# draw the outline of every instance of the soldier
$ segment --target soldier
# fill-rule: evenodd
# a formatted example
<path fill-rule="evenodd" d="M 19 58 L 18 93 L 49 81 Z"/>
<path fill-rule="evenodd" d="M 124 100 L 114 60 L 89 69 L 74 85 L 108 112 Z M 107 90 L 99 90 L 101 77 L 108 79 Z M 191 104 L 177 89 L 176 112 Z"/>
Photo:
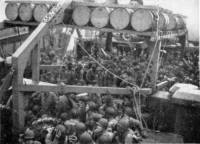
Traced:
<path fill-rule="evenodd" d="M 19 140 L 19 144 L 42 144 L 39 142 L 34 140 L 35 138 L 35 132 L 32 130 L 28 128 L 22 136 L 21 134 L 21 138 Z"/>
<path fill-rule="evenodd" d="M 82 66 L 83 65 L 79 64 L 75 67 L 75 77 L 77 82 L 79 82 L 83 79 L 83 75 L 81 69 L 82 71 Z"/>
<path fill-rule="evenodd" d="M 112 74 L 114 71 L 112 67 L 108 68 L 109 71 L 110 71 L 110 72 L 107 71 L 106 73 L 106 86 L 108 86 L 108 87 L 116 87 L 116 79 L 115 76 Z M 110 72 L 112 72 L 110 73 Z"/>
<path fill-rule="evenodd" d="M 70 61 L 67 66 L 68 68 L 68 70 L 64 78 L 64 79 L 61 80 L 61 82 L 63 82 L 67 85 L 72 85 L 76 83 L 75 74 L 75 73 L 73 69 L 73 65 Z"/>
<path fill-rule="evenodd" d="M 99 67 L 97 70 L 97 74 L 95 79 L 97 80 L 98 86 L 102 87 L 103 85 L 104 87 L 104 77 L 102 73 L 103 69 Z"/>
<path fill-rule="evenodd" d="M 89 83 L 87 80 L 86 76 L 87 74 L 87 70 L 88 72 L 89 66 L 87 65 L 85 65 L 83 71 L 83 79 L 85 82 L 87 86 Z"/>
<path fill-rule="evenodd" d="M 59 124 L 54 128 L 52 128 L 46 136 L 45 143 L 46 144 L 57 144 L 64 143 L 66 138 L 66 129 L 64 125 Z"/>
<path fill-rule="evenodd" d="M 91 54 L 96 60 L 98 58 L 99 48 L 99 46 L 95 43 L 91 49 Z"/>
<path fill-rule="evenodd" d="M 136 132 L 137 132 L 140 136 L 143 129 L 142 124 L 141 125 L 140 121 L 137 120 L 132 117 L 131 116 L 132 112 L 133 113 L 131 108 L 130 107 L 126 107 L 124 111 L 124 117 L 123 115 L 122 119 L 129 122 L 130 125 L 131 123 L 130 127 L 132 130 Z"/>
<path fill-rule="evenodd" d="M 79 122 L 78 111 L 77 109 L 72 109 L 71 112 L 71 119 L 70 119 L 66 121 L 65 122 L 64 124 L 67 129 L 67 134 L 72 135 L 73 134 L 75 130 L 74 129 L 74 125 Z"/>
<path fill-rule="evenodd" d="M 96 64 L 93 64 L 91 69 L 87 72 L 86 77 L 86 79 L 89 84 L 93 84 L 94 82 L 93 81 L 95 80 L 96 74 Z"/>
<path fill-rule="evenodd" d="M 110 143 L 112 142 L 112 138 L 110 137 L 112 137 L 112 133 L 110 133 L 107 131 L 108 125 L 108 120 L 104 118 L 102 118 L 98 121 L 98 125 L 96 129 L 95 131 L 94 129 L 93 137 L 94 141 L 97 141 L 98 143 L 98 140 L 102 135 L 107 136 L 110 140 L 109 139 Z"/>
<path fill-rule="evenodd" d="M 117 124 L 117 134 L 114 139 L 115 143 L 122 144 L 128 144 L 137 143 L 138 141 L 138 137 L 135 135 L 134 134 L 131 130 L 130 132 L 129 126 L 129 122 L 123 119 L 121 119 Z"/>
<path fill-rule="evenodd" d="M 86 133 L 81 134 L 79 142 L 79 144 L 94 144 L 92 137 L 89 133 L 85 132 Z"/>
<path fill-rule="evenodd" d="M 80 137 L 86 130 L 86 126 L 81 122 L 79 122 L 75 124 L 74 127 L 75 131 L 73 135 L 71 135 L 67 136 L 65 140 L 65 144 L 74 144 L 78 143 L 79 139 L 80 141 Z"/>
<path fill-rule="evenodd" d="M 114 130 L 117 123 L 117 120 L 115 119 L 116 113 L 115 109 L 113 107 L 109 107 L 106 109 L 105 116 L 108 120 L 108 131 L 112 131 L 111 132 Z"/>

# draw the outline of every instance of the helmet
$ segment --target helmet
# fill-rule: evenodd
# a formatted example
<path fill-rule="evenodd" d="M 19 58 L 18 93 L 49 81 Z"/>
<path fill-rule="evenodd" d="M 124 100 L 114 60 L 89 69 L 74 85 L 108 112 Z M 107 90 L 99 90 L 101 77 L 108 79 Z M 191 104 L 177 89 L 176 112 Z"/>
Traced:
<path fill-rule="evenodd" d="M 34 131 L 28 128 L 25 132 L 24 135 L 24 139 L 34 139 L 35 138 L 35 134 Z"/>
<path fill-rule="evenodd" d="M 96 108 L 96 104 L 94 102 L 90 101 L 89 103 L 88 101 L 88 105 L 90 110 L 94 110 Z"/>
<path fill-rule="evenodd" d="M 111 116 L 111 117 L 115 116 L 115 109 L 112 107 L 108 107 L 106 110 L 106 114 L 107 116 Z"/>
<path fill-rule="evenodd" d="M 40 106 L 36 105 L 35 105 L 32 110 L 34 114 L 37 114 L 40 110 Z"/>
<path fill-rule="evenodd" d="M 123 119 L 120 119 L 118 123 L 117 122 L 117 126 L 118 126 L 123 129 L 128 130 L 129 126 L 129 122 Z"/>
<path fill-rule="evenodd" d="M 64 112 L 66 113 L 62 113 L 61 115 L 61 119 L 62 121 L 66 121 L 68 117 L 68 113 Z"/>
<path fill-rule="evenodd" d="M 97 141 L 97 144 L 110 144 L 111 142 L 111 138 L 107 135 L 104 134 L 100 136 Z"/>
<path fill-rule="evenodd" d="M 91 135 L 89 133 L 85 132 L 82 134 L 81 133 L 80 140 L 80 144 L 88 144 L 92 143 L 93 140 L 92 139 Z"/>
<path fill-rule="evenodd" d="M 103 127 L 101 128 L 107 129 L 108 125 L 108 120 L 104 118 L 102 118 L 97 122 Z"/>
<path fill-rule="evenodd" d="M 76 95 L 74 94 L 70 94 L 70 96 L 68 96 L 74 100 L 76 100 Z"/>
<path fill-rule="evenodd" d="M 66 129 L 64 125 L 62 125 L 60 124 L 56 126 L 55 129 L 61 131 L 62 133 L 66 133 Z"/>
<path fill-rule="evenodd" d="M 78 118 L 79 113 L 77 109 L 72 109 L 71 112 L 71 117 L 74 118 Z"/>
<path fill-rule="evenodd" d="M 51 50 L 49 53 L 49 56 L 54 57 L 56 55 L 55 51 Z"/>
<path fill-rule="evenodd" d="M 74 125 L 74 126 L 76 133 L 82 134 L 83 133 L 86 131 L 86 127 L 84 123 L 80 122 L 79 122 Z"/>
<path fill-rule="evenodd" d="M 132 114 L 132 109 L 130 107 L 126 107 L 125 110 L 125 114 L 129 116 Z"/>
<path fill-rule="evenodd" d="M 102 116 L 101 115 L 97 113 L 93 113 L 91 116 L 91 117 L 95 122 L 99 121 L 99 118 L 100 120 Z"/>
<path fill-rule="evenodd" d="M 140 126 L 140 122 L 138 120 L 131 118 L 129 120 L 129 126 L 132 127 L 136 128 L 139 124 Z"/>

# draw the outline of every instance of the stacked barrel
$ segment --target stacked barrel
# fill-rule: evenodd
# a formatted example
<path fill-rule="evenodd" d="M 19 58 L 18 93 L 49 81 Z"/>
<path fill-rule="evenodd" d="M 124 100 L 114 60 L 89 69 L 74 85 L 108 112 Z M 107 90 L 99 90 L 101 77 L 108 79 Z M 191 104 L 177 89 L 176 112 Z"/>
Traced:
<path fill-rule="evenodd" d="M 41 22 L 45 16 L 46 16 L 50 9 L 50 6 L 46 4 L 36 4 L 26 3 L 20 4 L 14 3 L 10 3 L 6 5 L 5 13 L 8 19 L 12 21 L 20 20 L 24 22 L 28 22 L 32 21 Z"/>
<path fill-rule="evenodd" d="M 104 7 L 89 7 L 86 5 L 78 5 L 72 10 L 66 9 L 64 13 L 57 20 L 56 25 L 62 22 L 66 24 L 74 24 L 78 26 L 90 26 L 98 28 L 112 28 L 118 30 L 132 30 L 140 32 L 151 31 L 155 31 L 158 25 L 159 30 L 164 31 L 170 31 L 182 29 L 186 29 L 186 24 L 184 19 L 182 17 L 167 13 L 160 12 L 158 17 L 155 10 L 145 9 L 144 8 L 132 9 L 121 7 L 112 8 Z M 32 21 L 41 22 L 46 15 L 50 10 L 51 6 L 44 4 L 32 4 L 28 3 L 24 4 L 9 3 L 6 8 L 6 15 L 9 20 L 13 21 L 20 20 L 24 22 L 28 22 Z M 158 24 L 157 22 L 158 19 Z"/>

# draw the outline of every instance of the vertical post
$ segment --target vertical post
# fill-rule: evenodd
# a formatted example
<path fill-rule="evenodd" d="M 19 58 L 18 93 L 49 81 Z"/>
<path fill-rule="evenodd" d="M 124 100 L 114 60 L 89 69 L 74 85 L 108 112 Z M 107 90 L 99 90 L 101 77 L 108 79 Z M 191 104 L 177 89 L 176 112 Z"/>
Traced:
<path fill-rule="evenodd" d="M 32 51 L 32 80 L 38 83 L 39 82 L 40 72 L 39 68 L 40 62 L 40 49 L 38 43 Z"/>
<path fill-rule="evenodd" d="M 106 42 L 106 46 L 105 50 L 109 52 L 111 51 L 112 45 L 112 32 L 108 32 L 107 35 Z"/>
<path fill-rule="evenodd" d="M 154 88 L 155 88 L 157 79 L 158 72 L 159 66 L 160 51 L 161 45 L 161 40 L 158 40 L 157 44 L 156 42 L 153 42 L 149 41 L 148 44 L 150 51 L 150 58 L 152 57 L 153 66 L 152 67 L 152 71 L 150 75 L 151 75 L 151 83 L 153 87 Z M 153 58 L 152 56 L 153 53 Z M 155 47 L 155 51 L 154 49 Z"/>
<path fill-rule="evenodd" d="M 183 60 L 184 56 L 185 49 L 186 43 L 186 35 L 183 35 L 179 37 L 179 42 L 181 45 L 181 49 L 180 60 Z"/>
<path fill-rule="evenodd" d="M 199 63 L 198 61 L 199 67 L 199 89 L 200 87 L 200 47 L 199 50 Z"/>
<path fill-rule="evenodd" d="M 13 78 L 13 115 L 12 113 L 13 125 L 14 133 L 18 133 L 17 134 L 24 128 L 24 120 L 25 122 L 24 115 L 25 117 L 24 108 L 25 107 L 24 100 L 24 95 L 23 93 L 19 91 L 18 87 L 21 83 L 22 85 L 21 80 L 19 75 L 18 77 L 18 73 L 22 72 L 20 70 L 20 65 L 19 63 L 17 70 L 18 68 L 17 76 L 16 74 Z"/>

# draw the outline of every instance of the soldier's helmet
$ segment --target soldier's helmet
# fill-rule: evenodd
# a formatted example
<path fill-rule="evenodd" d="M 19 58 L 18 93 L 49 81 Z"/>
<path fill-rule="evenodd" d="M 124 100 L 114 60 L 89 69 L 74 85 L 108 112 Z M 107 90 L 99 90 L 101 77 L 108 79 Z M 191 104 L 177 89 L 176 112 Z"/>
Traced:
<path fill-rule="evenodd" d="M 93 113 L 91 116 L 92 120 L 96 122 L 100 121 L 98 120 L 101 119 L 102 116 L 101 115 L 97 113 Z"/>
<path fill-rule="evenodd" d="M 66 121 L 68 118 L 68 113 L 64 112 L 66 113 L 62 113 L 61 115 L 61 119 L 62 121 Z"/>
<path fill-rule="evenodd" d="M 35 138 L 35 134 L 34 131 L 28 128 L 25 132 L 24 135 L 24 139 L 34 139 Z"/>
<path fill-rule="evenodd" d="M 106 115 L 109 117 L 114 117 L 116 113 L 114 108 L 112 107 L 108 107 L 106 110 Z"/>
<path fill-rule="evenodd" d="M 54 128 L 57 130 L 58 130 L 63 133 L 66 133 L 66 129 L 64 125 L 59 124 Z"/>
<path fill-rule="evenodd" d="M 79 122 L 74 125 L 75 131 L 77 134 L 81 134 L 85 132 L 86 131 L 86 127 L 84 123 L 80 122 Z"/>
<path fill-rule="evenodd" d="M 90 101 L 89 103 L 88 101 L 89 110 L 95 110 L 96 108 L 96 104 L 94 102 Z"/>
<path fill-rule="evenodd" d="M 129 129 L 129 122 L 124 119 L 120 119 L 118 123 L 117 124 L 118 127 L 122 129 L 127 130 Z"/>
<path fill-rule="evenodd" d="M 92 144 L 93 142 L 92 138 L 90 134 L 86 132 L 85 131 L 82 135 L 81 133 L 80 140 L 80 144 Z"/>
<path fill-rule="evenodd" d="M 105 135 L 102 135 L 98 138 L 97 143 L 98 144 L 110 144 L 111 142 L 111 138 L 107 135 L 103 134 Z"/>
<path fill-rule="evenodd" d="M 132 109 L 130 107 L 126 107 L 125 110 L 125 114 L 129 116 L 131 116 L 132 112 Z"/>
<path fill-rule="evenodd" d="M 98 123 L 102 128 L 107 129 L 108 125 L 108 120 L 104 118 L 101 118 L 98 122 Z"/>

